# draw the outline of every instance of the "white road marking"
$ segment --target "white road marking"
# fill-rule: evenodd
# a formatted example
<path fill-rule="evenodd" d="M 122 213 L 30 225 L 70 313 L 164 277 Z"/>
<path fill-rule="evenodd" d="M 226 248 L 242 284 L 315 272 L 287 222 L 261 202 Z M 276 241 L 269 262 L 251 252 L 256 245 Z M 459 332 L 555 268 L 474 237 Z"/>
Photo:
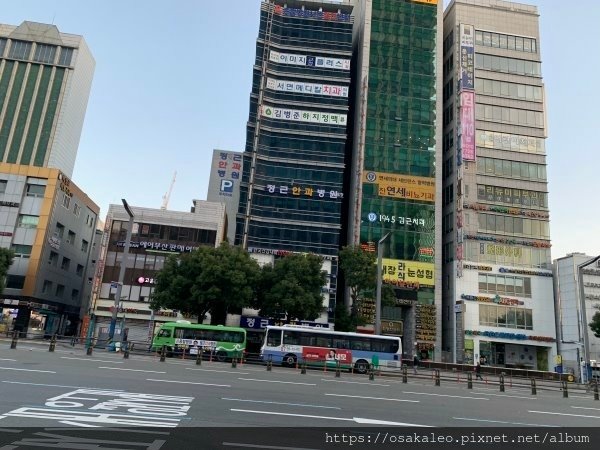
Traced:
<path fill-rule="evenodd" d="M 373 397 L 363 396 L 359 396 L 340 394 L 329 394 L 327 393 L 323 395 L 329 396 L 342 397 L 365 399 L 381 400 L 386 401 L 406 402 L 417 403 L 421 401 L 415 400 L 396 399 L 390 398 Z"/>
<path fill-rule="evenodd" d="M 240 380 L 247 381 L 264 382 L 271 383 L 290 384 L 299 385 L 316 386 L 316 384 L 315 383 L 311 383 L 291 382 L 284 381 L 268 380 L 257 379 L 241 378 L 237 378 Z"/>
<path fill-rule="evenodd" d="M 72 426 L 76 426 L 86 428 L 97 428 L 101 426 L 97 425 L 93 425 L 81 423 L 70 421 L 65 420 L 63 421 L 59 421 L 60 423 Z"/>
<path fill-rule="evenodd" d="M 10 361 L 15 362 L 18 360 L 7 358 L 0 358 L 0 361 Z"/>
<path fill-rule="evenodd" d="M 1 417 L 0 415 L 0 420 L 6 418 L 7 416 L 2 415 Z"/>
<path fill-rule="evenodd" d="M 9 381 L 1 381 L 4 383 L 14 384 L 31 385 L 35 386 L 54 387 L 74 388 L 77 389 L 99 389 L 96 387 L 92 388 L 88 387 L 73 386 L 63 385 L 48 384 L 32 383 L 25 382 Z M 121 391 L 123 390 L 110 388 L 110 390 L 115 391 Z"/>
<path fill-rule="evenodd" d="M 105 360 L 99 359 L 90 359 L 86 358 L 70 357 L 60 357 L 61 359 L 76 360 L 88 361 L 95 362 L 105 362 L 112 363 L 121 364 L 124 362 L 120 361 Z"/>
<path fill-rule="evenodd" d="M 206 383 L 194 382 L 182 381 L 170 380 L 150 379 L 146 379 L 146 381 L 160 382 L 171 383 L 184 384 L 201 385 L 206 386 L 227 387 L 231 387 L 231 385 L 212 384 Z"/>
<path fill-rule="evenodd" d="M 435 396 L 443 397 L 458 398 L 464 399 L 483 400 L 490 400 L 489 398 L 479 397 L 457 396 L 453 395 L 441 394 L 428 393 L 412 392 L 406 392 L 405 390 L 404 394 L 420 395 Z"/>
<path fill-rule="evenodd" d="M 524 423 L 520 423 L 503 421 L 479 419 L 469 418 L 453 417 L 453 419 L 457 420 L 474 421 L 481 422 L 498 423 L 502 424 L 521 425 L 526 426 L 547 427 L 554 427 L 551 425 L 534 424 Z"/>
<path fill-rule="evenodd" d="M 530 410 L 529 413 L 534 413 L 543 414 L 554 415 L 569 416 L 574 417 L 591 418 L 595 418 L 600 419 L 600 416 L 579 415 L 575 414 L 562 413 L 554 412 L 540 411 L 536 411 Z"/>
<path fill-rule="evenodd" d="M 317 450 L 319 449 L 307 448 L 292 447 L 274 446 L 268 446 L 260 444 L 239 443 L 229 442 L 222 442 L 222 445 L 228 447 L 256 448 L 262 449 L 277 450 Z"/>
<path fill-rule="evenodd" d="M 229 409 L 233 412 L 241 412 L 257 414 L 274 415 L 293 417 L 312 418 L 316 419 L 344 421 L 365 424 L 397 425 L 404 426 L 427 427 L 427 425 L 422 425 L 409 423 L 385 421 L 375 419 L 359 418 L 355 417 L 351 418 L 347 418 L 326 416 L 309 415 L 301 414 L 285 413 L 269 411 L 246 410 L 240 409 Z"/>
<path fill-rule="evenodd" d="M 161 371 L 154 371 L 135 369 L 118 368 L 110 367 L 106 367 L 102 366 L 97 368 L 102 369 L 112 370 L 131 371 L 138 372 L 151 373 L 155 373 L 164 374 L 167 372 Z"/>
<path fill-rule="evenodd" d="M 19 371 L 34 372 L 47 373 L 51 373 L 56 374 L 56 372 L 54 371 L 39 370 L 29 369 L 14 368 L 0 367 L 0 370 L 8 370 Z"/>
<path fill-rule="evenodd" d="M 497 394 L 490 393 L 484 392 L 480 392 L 476 394 L 479 395 L 486 395 L 499 397 L 514 398 L 524 399 L 524 398 L 529 401 L 530 400 L 537 400 L 537 397 L 534 396 L 530 397 L 526 397 L 513 395 Z"/>
<path fill-rule="evenodd" d="M 571 406 L 571 408 L 578 409 L 593 410 L 600 411 L 600 408 L 581 407 L 575 406 Z"/>
<path fill-rule="evenodd" d="M 320 408 L 327 409 L 334 409 L 341 410 L 340 407 L 329 406 L 313 405 L 297 403 L 288 403 L 280 402 L 266 401 L 254 400 L 242 399 L 226 398 L 222 398 L 222 400 L 230 401 L 249 402 L 254 403 L 273 404 L 284 405 L 304 407 Z"/>
<path fill-rule="evenodd" d="M 330 382 L 340 383 L 351 384 L 359 384 L 364 385 L 379 386 L 390 387 L 390 385 L 386 384 L 382 384 L 366 382 L 345 381 L 336 380 L 321 379 L 321 381 Z"/>
<path fill-rule="evenodd" d="M 245 375 L 249 374 L 248 372 L 230 371 L 224 370 L 208 369 L 190 368 L 186 368 L 186 370 L 202 371 L 211 372 L 223 373 L 240 374 Z"/>

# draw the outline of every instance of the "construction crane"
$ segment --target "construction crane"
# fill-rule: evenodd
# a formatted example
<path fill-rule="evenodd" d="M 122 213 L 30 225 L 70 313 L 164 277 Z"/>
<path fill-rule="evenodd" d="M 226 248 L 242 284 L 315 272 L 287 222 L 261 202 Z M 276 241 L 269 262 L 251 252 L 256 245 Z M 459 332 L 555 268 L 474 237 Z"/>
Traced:
<path fill-rule="evenodd" d="M 177 172 L 175 171 L 169 188 L 167 192 L 163 195 L 162 199 L 161 210 L 166 210 L 168 207 L 168 205 L 173 188 L 176 178 Z"/>

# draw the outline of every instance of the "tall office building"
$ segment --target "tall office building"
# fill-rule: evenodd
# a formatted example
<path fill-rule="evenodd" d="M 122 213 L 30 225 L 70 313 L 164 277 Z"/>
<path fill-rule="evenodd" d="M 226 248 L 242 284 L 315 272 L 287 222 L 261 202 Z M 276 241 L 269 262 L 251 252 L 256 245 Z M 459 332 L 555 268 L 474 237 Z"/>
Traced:
<path fill-rule="evenodd" d="M 261 2 L 260 28 L 257 41 L 246 146 L 243 158 L 243 171 L 240 186 L 240 204 L 237 217 L 235 242 L 242 245 L 262 263 L 270 263 L 278 256 L 293 252 L 308 252 L 325 256 L 324 268 L 330 276 L 328 285 L 324 289 L 324 305 L 332 315 L 336 291 L 337 260 L 342 224 L 343 187 L 347 133 L 353 19 L 350 1 L 269 0 Z"/>
<path fill-rule="evenodd" d="M 443 345 L 458 362 L 472 363 L 482 357 L 493 365 L 551 370 L 556 352 L 550 245 L 545 139 L 546 134 L 544 86 L 542 81 L 538 9 L 534 6 L 495 0 L 453 0 L 444 13 L 443 165 L 443 281 L 444 323 L 448 323 L 443 336 Z"/>
<path fill-rule="evenodd" d="M 61 33 L 56 26 L 26 21 L 18 27 L 0 24 L 0 162 L 58 169 L 71 178 L 73 171 L 93 76 L 95 62 L 83 38 L 76 35 Z"/>
<path fill-rule="evenodd" d="M 435 166 L 441 155 L 441 110 L 437 101 L 441 94 L 441 69 L 438 61 L 441 57 L 442 2 L 434 0 L 367 0 L 358 2 L 356 7 L 355 48 L 356 61 L 352 169 L 350 173 L 350 199 L 348 241 L 375 253 L 381 239 L 383 281 L 395 287 L 397 302 L 394 317 L 385 317 L 404 324 L 395 332 L 404 336 L 404 352 L 411 353 L 416 349 L 423 358 L 441 359 L 440 338 L 440 273 L 435 268 L 441 262 L 440 231 L 436 225 L 441 217 L 441 210 L 435 201 L 439 198 L 441 175 Z"/>

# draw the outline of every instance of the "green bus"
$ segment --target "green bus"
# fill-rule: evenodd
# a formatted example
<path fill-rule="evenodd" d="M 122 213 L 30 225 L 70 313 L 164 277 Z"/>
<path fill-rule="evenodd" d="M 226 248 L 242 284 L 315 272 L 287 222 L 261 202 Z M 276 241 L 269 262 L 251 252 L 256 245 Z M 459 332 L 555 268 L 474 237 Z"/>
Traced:
<path fill-rule="evenodd" d="M 154 337 L 152 345 L 152 351 L 161 351 L 162 347 L 166 346 L 167 357 L 184 353 L 192 355 L 197 355 L 199 351 L 213 354 L 216 360 L 223 362 L 234 357 L 240 357 L 246 348 L 246 330 L 242 328 L 217 325 L 194 324 L 188 321 L 164 322 Z"/>

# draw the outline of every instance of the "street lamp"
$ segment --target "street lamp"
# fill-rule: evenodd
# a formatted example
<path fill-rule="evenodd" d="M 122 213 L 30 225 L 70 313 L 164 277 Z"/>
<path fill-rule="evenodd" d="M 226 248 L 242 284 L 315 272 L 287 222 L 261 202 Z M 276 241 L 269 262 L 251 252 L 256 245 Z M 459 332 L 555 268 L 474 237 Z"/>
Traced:
<path fill-rule="evenodd" d="M 383 252 L 382 243 L 388 238 L 391 233 L 391 231 L 386 234 L 378 241 L 377 250 L 377 278 L 376 301 L 375 334 L 381 334 L 381 301 L 382 279 L 382 264 Z"/>
<path fill-rule="evenodd" d="M 599 260 L 600 259 L 600 255 L 599 255 L 581 264 L 577 265 L 579 292 L 581 312 L 581 316 L 583 332 L 582 334 L 583 340 L 584 368 L 581 368 L 581 364 L 579 360 L 582 382 L 587 383 L 589 376 L 590 356 L 588 330 L 587 315 L 583 279 L 583 268 Z M 585 378 L 584 375 L 584 370 L 585 372 Z"/>
<path fill-rule="evenodd" d="M 122 286 L 123 284 L 131 239 L 134 215 L 125 199 L 122 199 L 123 205 L 129 217 L 129 222 L 124 247 L 122 263 L 121 263 L 113 308 L 109 332 L 109 340 L 113 340 L 114 336 L 119 306 L 121 299 Z M 123 334 L 123 330 L 121 330 L 121 337 Z"/>

